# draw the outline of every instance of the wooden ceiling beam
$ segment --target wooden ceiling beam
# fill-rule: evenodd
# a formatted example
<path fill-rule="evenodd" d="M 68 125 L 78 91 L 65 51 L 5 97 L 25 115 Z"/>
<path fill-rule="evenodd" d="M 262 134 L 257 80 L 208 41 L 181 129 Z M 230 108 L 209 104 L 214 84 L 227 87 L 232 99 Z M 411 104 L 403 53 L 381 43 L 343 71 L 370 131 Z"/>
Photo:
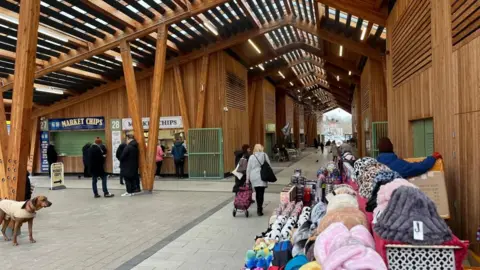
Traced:
<path fill-rule="evenodd" d="M 178 5 L 178 6 L 184 10 L 188 10 L 188 6 L 185 2 L 187 1 L 185 0 L 173 0 L 174 3 Z"/>
<path fill-rule="evenodd" d="M 161 24 L 166 24 L 168 25 L 180 21 L 229 1 L 227 0 L 205 0 L 200 4 L 192 5 L 192 9 L 188 11 L 179 13 L 163 19 L 164 20 L 157 20 L 137 28 L 133 31 L 131 30 L 117 36 L 104 40 L 93 45 L 88 49 L 79 51 L 76 53 L 71 53 L 63 59 L 55 61 L 52 61 L 42 69 L 35 71 L 35 78 L 41 77 L 47 74 L 61 69 L 67 67 L 98 54 L 100 54 L 108 50 L 118 47 L 122 41 L 128 41 L 145 36 L 156 30 Z M 2 93 L 13 88 L 13 81 L 10 81 L 0 88 Z"/>
<path fill-rule="evenodd" d="M 356 16 L 365 20 L 371 21 L 379 25 L 384 26 L 386 25 L 386 21 L 388 17 L 388 12 L 381 10 L 376 10 L 374 6 L 368 6 L 361 3 L 365 3 L 357 0 L 318 0 L 316 1 L 326 5 L 333 8 L 338 9 L 345 12 Z"/>
<path fill-rule="evenodd" d="M 262 24 L 261 23 L 257 18 L 253 12 L 251 8 L 245 0 L 238 0 L 237 2 L 243 11 L 244 11 L 248 18 L 256 28 L 262 28 Z"/>

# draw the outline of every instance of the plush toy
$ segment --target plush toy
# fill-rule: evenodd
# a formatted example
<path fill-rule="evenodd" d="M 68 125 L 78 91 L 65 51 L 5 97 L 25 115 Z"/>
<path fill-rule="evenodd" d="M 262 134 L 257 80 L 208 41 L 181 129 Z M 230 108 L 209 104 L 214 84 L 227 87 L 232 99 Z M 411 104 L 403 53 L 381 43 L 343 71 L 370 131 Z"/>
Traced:
<path fill-rule="evenodd" d="M 293 233 L 293 229 L 294 229 L 296 225 L 296 221 L 294 217 L 290 217 L 284 227 L 282 228 L 280 240 L 283 241 L 290 240 L 291 237 Z"/>
<path fill-rule="evenodd" d="M 256 255 L 255 251 L 251 250 L 248 250 L 246 254 L 246 260 L 245 264 L 246 268 L 251 269 L 253 269 L 256 265 Z"/>

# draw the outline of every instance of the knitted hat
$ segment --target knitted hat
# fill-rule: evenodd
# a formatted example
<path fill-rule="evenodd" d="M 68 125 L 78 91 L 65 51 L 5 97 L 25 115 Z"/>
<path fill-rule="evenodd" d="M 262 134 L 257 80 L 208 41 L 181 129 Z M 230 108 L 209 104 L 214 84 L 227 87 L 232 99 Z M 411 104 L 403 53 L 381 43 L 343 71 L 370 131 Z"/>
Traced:
<path fill-rule="evenodd" d="M 304 265 L 299 269 L 301 270 L 322 270 L 322 269 L 319 263 L 315 261 L 312 261 Z"/>
<path fill-rule="evenodd" d="M 330 211 L 322 218 L 317 229 L 317 233 L 321 233 L 331 224 L 336 222 L 340 222 L 344 224 L 348 229 L 350 229 L 357 225 L 362 225 L 366 227 L 368 226 L 367 220 L 365 215 L 362 211 L 357 208 L 353 207 L 345 207 Z"/>
<path fill-rule="evenodd" d="M 449 228 L 445 222 L 438 214 L 434 202 L 426 196 L 423 192 L 416 188 L 404 186 L 395 189 L 387 207 L 378 218 L 373 230 L 381 237 L 388 240 L 397 241 L 417 245 L 437 245 L 452 239 L 452 234 Z M 423 240 L 418 239 L 414 239 L 413 224 L 415 220 L 423 223 Z"/>
<path fill-rule="evenodd" d="M 306 256 L 304 255 L 298 255 L 289 261 L 285 267 L 285 270 L 299 270 L 301 267 L 309 262 Z"/>
<path fill-rule="evenodd" d="M 386 206 L 388 203 L 391 197 L 393 192 L 398 188 L 404 186 L 412 187 L 416 188 L 416 186 L 408 181 L 404 179 L 400 178 L 396 178 L 398 179 L 395 179 L 391 182 L 384 185 L 380 187 L 377 196 L 377 206 Z"/>
<path fill-rule="evenodd" d="M 390 182 L 397 178 L 402 178 L 402 176 L 400 174 L 395 171 L 389 169 L 387 170 L 383 170 L 379 171 L 373 180 L 375 183 L 382 182 Z"/>
<path fill-rule="evenodd" d="M 315 238 L 311 237 L 307 240 L 305 247 L 305 253 L 308 260 L 311 261 L 315 260 L 314 254 Z"/>
<path fill-rule="evenodd" d="M 310 235 L 310 228 L 312 224 L 310 220 L 309 220 L 304 223 L 297 229 L 293 235 L 293 247 L 292 254 L 294 257 L 300 254 L 304 254 L 304 251 L 306 243 Z"/>
<path fill-rule="evenodd" d="M 369 201 L 367 202 L 366 211 L 371 212 L 375 211 L 374 210 L 377 206 L 377 196 L 381 186 L 391 182 L 395 179 L 399 178 L 400 179 L 402 178 L 401 175 L 394 171 L 388 170 L 383 170 L 379 172 L 378 172 L 374 180 L 373 188 Z"/>
<path fill-rule="evenodd" d="M 359 208 L 357 198 L 349 194 L 342 194 L 334 195 L 331 193 L 326 196 L 326 198 L 329 203 L 328 202 L 327 209 L 327 213 L 333 210 L 346 207 L 352 207 Z"/>
<path fill-rule="evenodd" d="M 364 226 L 358 225 L 350 229 L 341 223 L 333 223 L 317 237 L 315 244 L 315 259 L 322 265 L 322 269 L 329 269 L 333 270 L 340 269 L 387 269 L 381 258 L 373 249 L 375 245 L 374 239 L 368 230 Z"/>
<path fill-rule="evenodd" d="M 318 202 L 313 208 L 311 213 L 311 217 L 310 219 L 312 223 L 312 226 L 317 227 L 319 222 L 326 213 L 327 207 L 323 202 Z"/>
<path fill-rule="evenodd" d="M 358 177 L 359 188 L 359 192 L 362 197 L 369 199 L 371 196 L 373 189 L 374 185 L 373 184 L 375 179 L 377 175 L 380 171 L 389 171 L 390 169 L 384 165 L 379 163 L 376 163 L 367 168 L 364 172 L 361 172 L 359 178 Z"/>
<path fill-rule="evenodd" d="M 392 153 L 394 152 L 393 147 L 393 145 L 389 138 L 385 137 L 383 138 L 381 138 L 378 143 L 378 148 L 380 153 Z"/>
<path fill-rule="evenodd" d="M 373 158 L 369 157 L 365 157 L 358 160 L 354 163 L 354 173 L 356 178 L 357 178 L 361 175 L 359 174 L 367 168 L 365 167 L 368 167 L 373 164 L 377 163 L 377 161 Z"/>
<path fill-rule="evenodd" d="M 335 185 L 334 187 L 334 191 L 336 195 L 343 194 L 348 194 L 354 196 L 358 195 L 357 194 L 354 190 L 350 185 L 342 184 L 338 185 Z"/>
<path fill-rule="evenodd" d="M 102 139 L 100 137 L 96 137 L 95 142 L 95 144 L 102 144 Z"/>

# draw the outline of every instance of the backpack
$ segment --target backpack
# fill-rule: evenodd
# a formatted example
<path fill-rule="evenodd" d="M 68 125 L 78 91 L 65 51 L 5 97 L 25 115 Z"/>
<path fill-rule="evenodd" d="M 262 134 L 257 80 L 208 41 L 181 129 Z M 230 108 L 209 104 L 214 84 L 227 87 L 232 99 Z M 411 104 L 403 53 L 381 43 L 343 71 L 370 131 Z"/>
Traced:
<path fill-rule="evenodd" d="M 272 183 L 277 181 L 277 179 L 273 171 L 273 170 L 268 162 L 266 162 L 266 156 L 263 164 L 261 164 L 257 157 L 254 155 L 261 167 L 260 173 L 262 181 L 268 182 L 272 182 Z"/>
<path fill-rule="evenodd" d="M 283 241 L 275 244 L 274 248 L 273 249 L 273 257 L 272 266 L 285 267 L 289 261 L 293 258 L 292 253 L 292 244 L 291 242 L 287 240 L 288 241 Z"/>

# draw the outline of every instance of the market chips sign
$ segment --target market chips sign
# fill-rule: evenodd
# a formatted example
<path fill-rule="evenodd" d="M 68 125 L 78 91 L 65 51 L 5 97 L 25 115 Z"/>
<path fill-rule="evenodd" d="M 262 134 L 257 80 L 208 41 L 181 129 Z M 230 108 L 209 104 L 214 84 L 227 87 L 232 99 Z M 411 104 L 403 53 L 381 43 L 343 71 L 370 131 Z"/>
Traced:
<path fill-rule="evenodd" d="M 101 130 L 105 129 L 105 121 L 104 117 L 82 117 L 80 118 L 74 118 L 52 119 L 49 120 L 49 131 L 72 130 Z"/>
<path fill-rule="evenodd" d="M 180 116 L 171 116 L 167 117 L 160 117 L 159 129 L 178 129 L 183 128 L 183 124 L 182 117 Z M 122 120 L 122 130 L 133 130 L 133 126 L 132 119 L 130 118 L 125 118 L 123 119 Z M 149 117 L 143 117 L 142 120 L 143 129 L 145 130 L 149 130 L 149 124 L 150 120 Z"/>

